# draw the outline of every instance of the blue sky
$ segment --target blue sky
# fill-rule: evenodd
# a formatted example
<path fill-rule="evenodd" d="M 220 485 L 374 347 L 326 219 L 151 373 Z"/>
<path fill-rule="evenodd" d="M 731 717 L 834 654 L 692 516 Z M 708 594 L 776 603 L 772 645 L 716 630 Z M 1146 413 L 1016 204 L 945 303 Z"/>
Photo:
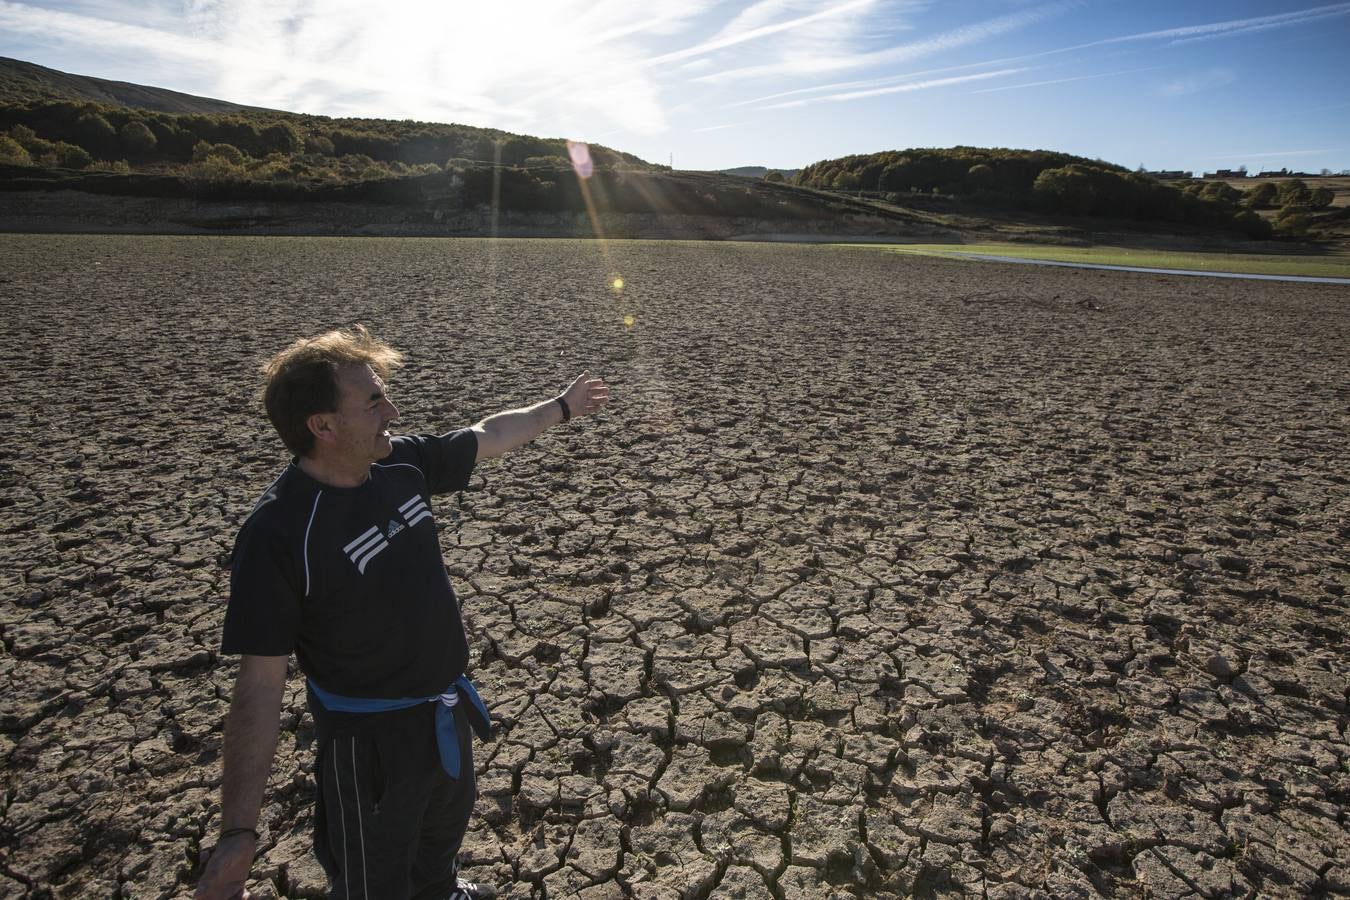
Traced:
<path fill-rule="evenodd" d="M 61 2 L 0 2 L 0 54 L 76 73 L 147 84 L 249 104 L 302 112 L 455 122 L 604 143 L 650 160 L 699 169 L 754 165 L 788 168 L 851 153 L 960 144 L 1060 150 L 1134 167 L 1204 170 L 1227 168 L 1350 169 L 1350 2 L 1108 2 L 1104 0 L 688 0 L 549 0 L 545 2 L 276 2 L 272 0 L 76 0 Z"/>

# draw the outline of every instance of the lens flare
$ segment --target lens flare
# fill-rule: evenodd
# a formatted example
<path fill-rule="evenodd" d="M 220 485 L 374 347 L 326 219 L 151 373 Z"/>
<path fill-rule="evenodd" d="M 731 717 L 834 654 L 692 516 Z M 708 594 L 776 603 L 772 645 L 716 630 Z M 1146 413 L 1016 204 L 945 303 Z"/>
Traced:
<path fill-rule="evenodd" d="M 617 276 L 612 279 L 611 284 L 612 289 L 616 292 L 622 291 L 624 287 L 624 281 L 622 277 Z"/>
<path fill-rule="evenodd" d="M 635 323 L 635 319 L 634 315 L 630 314 L 626 314 L 623 319 L 625 326 L 629 328 L 633 327 Z"/>
<path fill-rule="evenodd" d="M 580 179 L 589 179 L 593 173 L 594 169 L 588 146 L 585 142 L 567 140 L 567 149 L 574 170 Z"/>

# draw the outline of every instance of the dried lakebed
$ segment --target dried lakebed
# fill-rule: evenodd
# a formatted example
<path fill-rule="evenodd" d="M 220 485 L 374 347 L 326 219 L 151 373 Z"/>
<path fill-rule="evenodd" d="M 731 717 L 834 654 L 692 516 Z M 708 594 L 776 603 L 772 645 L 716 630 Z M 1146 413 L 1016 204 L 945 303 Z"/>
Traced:
<path fill-rule="evenodd" d="M 359 319 L 410 354 L 392 389 L 410 432 L 460 425 L 559 388 L 583 366 L 607 376 L 616 396 L 607 412 L 477 469 L 472 490 L 436 502 L 446 563 L 464 602 L 477 680 L 499 724 L 476 758 L 482 793 L 464 853 L 471 875 L 501 884 L 504 897 L 1301 896 L 1350 891 L 1347 746 L 1350 300 L 1344 287 L 1212 280 L 965 262 L 817 246 L 669 243 L 531 241 L 0 236 L 6 440 L 0 451 L 3 807 L 0 811 L 0 896 L 165 897 L 187 894 L 217 825 L 220 735 L 235 662 L 217 655 L 230 545 L 239 522 L 285 459 L 256 402 L 256 364 L 296 335 Z M 253 889 L 261 896 L 322 897 L 323 879 L 309 853 L 313 737 L 298 676 L 289 688 Z"/>

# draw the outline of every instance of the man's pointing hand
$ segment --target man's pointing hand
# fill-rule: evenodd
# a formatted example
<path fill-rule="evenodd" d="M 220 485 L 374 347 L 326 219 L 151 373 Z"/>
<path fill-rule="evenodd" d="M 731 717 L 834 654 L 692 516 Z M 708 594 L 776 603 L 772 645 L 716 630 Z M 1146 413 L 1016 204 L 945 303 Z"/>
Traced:
<path fill-rule="evenodd" d="M 579 417 L 596 413 L 609 402 L 610 392 L 608 385 L 598 376 L 593 377 L 583 372 L 564 392 L 562 396 L 572 416 Z"/>

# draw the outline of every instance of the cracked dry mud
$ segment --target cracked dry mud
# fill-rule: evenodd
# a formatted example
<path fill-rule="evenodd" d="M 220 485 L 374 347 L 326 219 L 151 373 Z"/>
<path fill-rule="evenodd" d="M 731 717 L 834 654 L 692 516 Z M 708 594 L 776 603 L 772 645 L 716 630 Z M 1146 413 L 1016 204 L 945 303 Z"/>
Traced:
<path fill-rule="evenodd" d="M 3 531 L 0 896 L 165 897 L 187 893 L 215 829 L 221 726 L 236 661 L 217 655 L 231 541 L 242 518 L 285 459 L 254 399 L 256 363 L 295 336 L 360 319 L 411 356 L 392 388 L 410 432 L 463 424 L 562 387 L 583 366 L 608 378 L 616 398 L 607 411 L 478 469 L 472 491 L 438 500 L 445 560 L 462 597 L 474 652 L 473 673 L 500 724 L 476 757 L 482 791 L 464 853 L 469 872 L 515 897 L 1192 896 L 1300 896 L 1349 892 L 1346 583 L 1350 291 L 1344 288 L 1002 266 L 825 247 L 679 243 L 597 243 L 3 236 L 0 275 L 4 360 Z M 324 882 L 309 853 L 312 733 L 298 676 L 290 682 L 253 887 L 262 896 L 321 897 Z M 622 296 L 605 287 L 611 271 L 624 275 Z"/>

